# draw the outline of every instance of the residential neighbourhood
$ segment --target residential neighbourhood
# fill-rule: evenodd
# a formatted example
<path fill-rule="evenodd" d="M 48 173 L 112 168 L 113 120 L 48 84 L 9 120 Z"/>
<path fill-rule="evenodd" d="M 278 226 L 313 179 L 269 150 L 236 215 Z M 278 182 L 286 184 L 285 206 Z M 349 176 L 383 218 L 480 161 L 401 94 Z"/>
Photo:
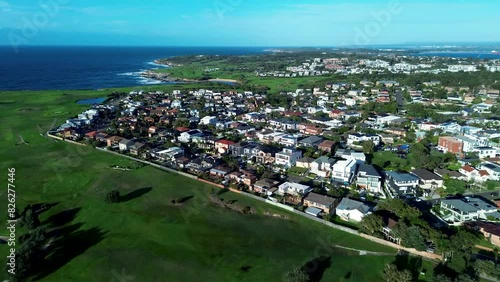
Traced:
<path fill-rule="evenodd" d="M 405 103 L 397 104 L 398 91 L 405 91 L 397 81 L 363 81 L 358 85 L 343 83 L 330 83 L 316 89 L 298 89 L 293 93 L 282 93 L 289 101 L 302 101 L 288 105 L 273 105 L 266 103 L 270 95 L 250 92 L 222 91 L 203 89 L 168 93 L 158 92 L 139 92 L 123 93 L 114 104 L 96 105 L 52 131 L 57 136 L 130 156 L 193 175 L 224 187 L 245 191 L 279 204 L 287 205 L 312 216 L 325 219 L 333 218 L 358 225 L 366 215 L 370 215 L 378 203 L 393 199 L 435 202 L 433 216 L 449 225 L 459 225 L 476 221 L 500 222 L 500 214 L 494 204 L 471 197 L 456 195 L 458 191 L 471 193 L 500 190 L 500 139 L 499 120 L 482 108 L 470 116 L 467 111 L 452 113 L 440 113 L 438 118 L 417 118 L 410 113 L 427 102 L 416 97 L 412 90 Z M 381 102 L 396 105 L 389 114 L 371 106 Z M 487 96 L 477 93 L 486 103 L 470 105 L 473 110 L 493 103 Z M 387 241 L 400 242 L 390 231 L 388 224 L 384 232 Z M 427 84 L 430 92 L 441 84 L 434 82 Z M 341 93 L 347 93 L 352 101 L 344 101 Z M 446 100 L 453 107 L 455 102 Z M 457 198 L 449 199 L 450 194 Z"/>

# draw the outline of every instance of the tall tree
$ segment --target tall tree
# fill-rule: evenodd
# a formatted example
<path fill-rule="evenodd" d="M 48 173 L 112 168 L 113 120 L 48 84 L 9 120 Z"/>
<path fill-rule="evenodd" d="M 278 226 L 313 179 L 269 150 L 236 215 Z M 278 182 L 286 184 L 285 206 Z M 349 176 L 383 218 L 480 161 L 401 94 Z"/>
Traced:
<path fill-rule="evenodd" d="M 387 264 L 384 269 L 384 277 L 386 282 L 408 282 L 413 281 L 412 273 L 408 270 L 401 270 L 403 271 L 398 270 L 397 266 L 393 264 Z"/>
<path fill-rule="evenodd" d="M 369 155 L 373 154 L 374 150 L 375 150 L 375 146 L 374 142 L 370 140 L 371 141 L 365 141 L 362 143 L 363 151 L 364 153 Z"/>
<path fill-rule="evenodd" d="M 286 273 L 283 278 L 284 282 L 307 282 L 310 280 L 308 275 L 305 271 L 300 268 L 296 268 L 298 269 L 294 269 Z"/>
<path fill-rule="evenodd" d="M 377 234 L 375 233 L 380 233 L 384 225 L 382 217 L 378 215 L 374 214 L 370 214 L 366 216 L 365 216 L 360 223 L 360 231 L 367 234 L 372 235 Z"/>

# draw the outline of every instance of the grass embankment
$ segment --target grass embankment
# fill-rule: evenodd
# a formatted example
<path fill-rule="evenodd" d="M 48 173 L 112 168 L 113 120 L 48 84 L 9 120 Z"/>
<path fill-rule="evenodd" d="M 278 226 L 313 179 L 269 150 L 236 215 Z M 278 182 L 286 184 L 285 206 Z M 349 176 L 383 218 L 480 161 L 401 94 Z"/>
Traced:
<path fill-rule="evenodd" d="M 256 214 L 246 215 L 216 206 L 209 201 L 210 186 L 173 174 L 143 166 L 131 171 L 113 170 L 111 166 L 136 166 L 131 161 L 91 149 L 54 141 L 40 135 L 39 126 L 43 131 L 48 129 L 55 119 L 59 123 L 87 108 L 74 102 L 80 99 L 105 96 L 106 91 L 47 91 L 43 92 L 0 92 L 0 131 L 2 135 L 0 146 L 0 157 L 6 180 L 8 167 L 16 167 L 17 206 L 22 209 L 25 205 L 44 202 L 57 204 L 40 216 L 44 226 L 55 230 L 52 246 L 54 253 L 46 260 L 40 277 L 42 281 L 112 281 L 124 274 L 134 277 L 135 281 L 247 281 L 280 281 L 281 275 L 292 268 L 301 266 L 321 255 L 331 255 L 331 266 L 325 267 L 322 281 L 332 281 L 344 277 L 349 281 L 381 281 L 383 265 L 394 261 L 396 257 L 359 256 L 353 253 L 328 248 L 335 245 L 380 252 L 396 252 L 394 250 L 346 233 L 338 231 L 253 200 L 231 193 L 221 195 L 226 201 L 233 200 L 237 206 L 252 206 Z M 103 201 L 106 191 L 118 187 L 125 201 L 118 204 L 107 204 Z M 180 197 L 193 197 L 180 205 L 171 205 L 169 200 Z M 268 213 L 286 215 L 288 220 L 267 216 Z M 1 257 L 7 256 L 7 245 L 0 245 Z M 7 206 L 6 193 L 2 190 L 0 201 Z M 30 145 L 18 143 L 18 134 Z M 426 270 L 432 269 L 430 263 L 424 263 Z M 7 216 L 4 212 L 0 217 L 1 221 Z M 2 230 L 0 235 L 6 235 L 8 230 Z"/>

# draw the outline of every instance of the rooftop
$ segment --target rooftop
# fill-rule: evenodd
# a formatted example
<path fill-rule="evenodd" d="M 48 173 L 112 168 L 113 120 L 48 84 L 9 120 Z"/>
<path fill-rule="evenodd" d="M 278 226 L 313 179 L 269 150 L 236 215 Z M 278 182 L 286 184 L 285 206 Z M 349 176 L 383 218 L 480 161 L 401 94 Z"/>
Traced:
<path fill-rule="evenodd" d="M 364 203 L 359 201 L 354 200 L 347 198 L 343 198 L 338 207 L 336 208 L 339 210 L 357 210 L 365 214 L 371 211 L 371 207 Z"/>
<path fill-rule="evenodd" d="M 358 173 L 363 172 L 367 175 L 381 178 L 381 177 L 380 173 L 376 170 L 374 166 L 370 165 L 362 164 L 359 165 Z"/>
<path fill-rule="evenodd" d="M 418 177 L 423 180 L 442 180 L 444 179 L 437 175 L 432 172 L 425 169 L 414 169 L 416 170 L 412 170 L 411 172 Z"/>
<path fill-rule="evenodd" d="M 305 199 L 305 200 L 327 206 L 330 206 L 334 204 L 336 200 L 333 198 L 327 196 L 314 193 L 309 193 L 309 194 Z"/>
<path fill-rule="evenodd" d="M 402 173 L 394 171 L 386 171 L 385 174 L 392 179 L 397 182 L 406 182 L 417 181 L 420 179 L 416 176 L 408 173 Z"/>
<path fill-rule="evenodd" d="M 479 198 L 473 198 L 465 197 L 467 198 L 453 199 L 446 199 L 442 200 L 442 203 L 452 206 L 456 209 L 457 209 L 463 212 L 468 212 L 468 213 L 472 212 L 483 211 L 495 210 L 497 208 L 496 206 L 485 201 Z"/>

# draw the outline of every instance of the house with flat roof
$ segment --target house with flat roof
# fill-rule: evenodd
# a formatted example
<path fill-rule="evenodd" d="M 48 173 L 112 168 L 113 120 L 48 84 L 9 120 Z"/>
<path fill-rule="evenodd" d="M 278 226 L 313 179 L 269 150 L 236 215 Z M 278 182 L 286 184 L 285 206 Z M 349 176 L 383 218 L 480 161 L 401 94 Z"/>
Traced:
<path fill-rule="evenodd" d="M 331 178 L 333 182 L 342 183 L 340 184 L 346 185 L 350 185 L 356 173 L 358 162 L 357 160 L 353 159 L 350 159 L 346 160 L 340 160 L 335 163 L 332 168 Z"/>
<path fill-rule="evenodd" d="M 500 220 L 500 213 L 497 209 L 497 206 L 480 198 L 463 197 L 465 198 L 451 199 L 445 199 L 440 202 L 440 209 L 441 217 L 451 225 L 460 225 L 467 221 L 486 220 Z"/>
<path fill-rule="evenodd" d="M 491 176 L 489 176 L 491 180 L 500 181 L 500 165 L 490 162 L 484 162 L 480 164 L 479 164 L 478 168 L 481 170 L 485 170 Z"/>
<path fill-rule="evenodd" d="M 309 186 L 293 182 L 286 182 L 278 186 L 278 190 L 276 193 L 280 195 L 289 194 L 295 196 L 304 196 L 306 195 L 314 189 Z"/>
<path fill-rule="evenodd" d="M 253 190 L 256 192 L 263 193 L 270 195 L 277 190 L 278 184 L 279 186 L 280 182 L 272 179 L 265 178 L 255 182 L 253 186 Z M 276 189 L 272 189 L 275 188 L 277 188 Z"/>
<path fill-rule="evenodd" d="M 434 191 L 439 188 L 443 187 L 444 183 L 444 182 L 443 178 L 428 170 L 424 169 L 416 169 L 411 171 L 412 174 L 416 176 L 420 179 L 419 183 L 419 187 L 423 190 L 424 194 L 424 196 L 426 196 L 430 194 L 430 192 Z"/>
<path fill-rule="evenodd" d="M 472 149 L 472 152 L 477 154 L 480 159 L 483 159 L 496 157 L 496 149 L 492 147 L 488 147 L 484 146 L 485 147 L 476 147 Z"/>
<path fill-rule="evenodd" d="M 401 196 L 402 195 L 415 195 L 417 191 L 417 188 L 419 184 L 420 178 L 412 174 L 408 173 L 404 173 L 393 171 L 385 171 L 385 186 L 394 196 L 397 195 Z"/>
<path fill-rule="evenodd" d="M 376 170 L 374 166 L 365 164 L 360 164 L 358 168 L 356 184 L 357 188 L 362 189 L 370 193 L 378 194 L 382 194 L 381 183 L 382 177 L 378 171 Z"/>
<path fill-rule="evenodd" d="M 284 148 L 283 150 L 275 155 L 275 164 L 278 165 L 288 168 L 296 165 L 297 160 L 301 159 L 302 157 L 302 152 L 298 150 L 291 148 Z"/>

